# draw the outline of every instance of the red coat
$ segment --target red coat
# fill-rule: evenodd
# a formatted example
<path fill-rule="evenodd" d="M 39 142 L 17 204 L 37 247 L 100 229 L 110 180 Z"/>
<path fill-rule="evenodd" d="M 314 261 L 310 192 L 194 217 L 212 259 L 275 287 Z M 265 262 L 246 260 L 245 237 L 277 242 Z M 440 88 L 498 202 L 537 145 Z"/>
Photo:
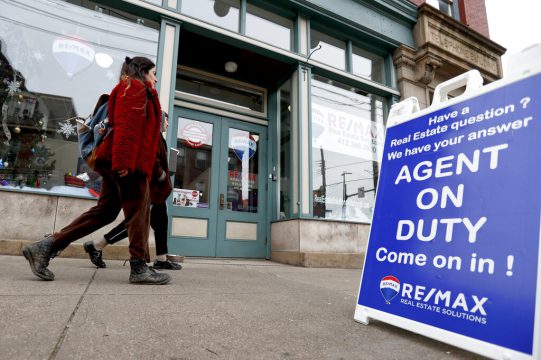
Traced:
<path fill-rule="evenodd" d="M 150 185 L 150 195 L 152 204 L 164 204 L 172 191 L 172 186 L 168 166 L 168 148 L 165 140 L 161 135 L 158 144 L 157 156 Z"/>
<path fill-rule="evenodd" d="M 109 119 L 113 129 L 112 136 L 106 137 L 103 143 L 97 150 L 97 159 L 111 162 L 113 171 L 127 169 L 132 173 L 136 171 L 143 173 L 150 179 L 156 160 L 157 146 L 160 137 L 161 119 L 161 110 L 156 90 L 138 80 L 130 79 L 120 81 L 109 96 Z"/>

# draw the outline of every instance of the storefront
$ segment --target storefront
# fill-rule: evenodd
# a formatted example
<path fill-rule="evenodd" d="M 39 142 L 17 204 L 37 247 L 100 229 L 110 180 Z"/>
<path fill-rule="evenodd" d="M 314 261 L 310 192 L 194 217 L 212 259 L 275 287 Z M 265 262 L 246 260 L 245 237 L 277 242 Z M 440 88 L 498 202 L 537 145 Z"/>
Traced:
<path fill-rule="evenodd" d="M 100 191 L 100 177 L 88 169 L 78 155 L 75 117 L 87 117 L 100 94 L 109 92 L 118 80 L 119 70 L 125 56 L 146 56 L 156 61 L 159 78 L 158 89 L 162 106 L 170 115 L 167 143 L 178 151 L 173 181 L 174 191 L 169 200 L 169 252 L 190 256 L 268 258 L 293 264 L 343 266 L 360 263 L 372 215 L 387 113 L 390 105 L 400 99 L 392 53 L 400 46 L 413 46 L 412 28 L 416 21 L 417 7 L 404 1 L 372 1 L 370 6 L 358 1 L 164 0 L 150 1 L 0 0 L 0 102 L 2 106 L 2 127 L 0 137 L 0 207 L 7 215 L 0 219 L 4 240 L 35 240 L 45 233 L 58 230 L 94 202 Z M 91 236 L 102 236 L 107 229 Z"/>

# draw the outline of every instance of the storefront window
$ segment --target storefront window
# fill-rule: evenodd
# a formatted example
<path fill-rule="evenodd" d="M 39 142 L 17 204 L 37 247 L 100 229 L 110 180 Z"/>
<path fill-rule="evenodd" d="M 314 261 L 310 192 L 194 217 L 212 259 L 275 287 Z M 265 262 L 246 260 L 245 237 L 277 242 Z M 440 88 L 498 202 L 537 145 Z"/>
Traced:
<path fill-rule="evenodd" d="M 252 5 L 248 3 L 246 17 L 246 35 L 248 36 L 276 46 L 287 50 L 291 50 L 293 27 L 293 21 Z"/>
<path fill-rule="evenodd" d="M 353 46 L 352 61 L 352 72 L 356 75 L 366 78 L 379 83 L 384 83 L 384 60 L 382 56 L 378 56 L 358 47 Z"/>
<path fill-rule="evenodd" d="M 316 60 L 339 69 L 345 70 L 346 47 L 346 43 L 344 42 L 312 29 L 310 33 L 311 41 L 311 51 L 313 51 L 310 59 Z M 316 50 L 316 49 L 320 44 L 321 48 Z"/>
<path fill-rule="evenodd" d="M 266 93 L 264 89 L 230 79 L 182 66 L 177 73 L 176 84 L 176 88 L 181 98 L 191 101 L 209 104 L 213 106 L 244 113 L 261 116 L 266 114 Z"/>
<path fill-rule="evenodd" d="M 224 28 L 229 30 L 239 32 L 239 16 L 240 0 L 182 0 L 181 5 L 181 12 L 184 14 Z"/>
<path fill-rule="evenodd" d="M 289 218 L 291 209 L 291 162 L 292 158 L 291 149 L 291 82 L 289 79 L 280 89 L 280 162 L 279 166 L 280 170 L 280 181 L 279 186 L 280 190 L 279 209 L 279 218 L 282 219 Z"/>
<path fill-rule="evenodd" d="M 227 195 L 227 210 L 238 212 L 243 212 L 258 213 L 258 176 L 259 162 L 258 149 L 260 134 L 233 128 L 229 128 L 227 164 L 228 170 Z"/>
<path fill-rule="evenodd" d="M 99 176 L 87 167 L 80 157 L 77 140 L 75 117 L 87 117 L 92 111 L 99 96 L 104 93 L 109 93 L 118 81 L 120 68 L 126 56 L 145 56 L 156 60 L 159 30 L 146 26 L 152 22 L 133 18 L 112 16 L 113 11 L 102 8 L 91 2 L 85 2 L 86 8 L 56 0 L 14 1 L 0 0 L 0 98 L 1 114 L 0 145 L 0 190 L 17 190 L 89 197 L 98 196 L 101 184 Z"/>
<path fill-rule="evenodd" d="M 213 124 L 185 118 L 178 118 L 177 146 L 176 147 L 179 151 L 177 158 L 177 165 L 175 171 L 175 176 L 172 205 L 174 206 L 200 208 L 208 208 L 211 182 L 213 135 Z"/>
<path fill-rule="evenodd" d="M 314 217 L 361 222 L 371 222 L 379 164 L 381 160 L 384 138 L 384 124 L 383 109 L 386 103 L 382 98 L 314 75 L 311 86 L 312 102 L 312 153 L 313 209 Z"/>
<path fill-rule="evenodd" d="M 142 0 L 152 4 L 160 6 L 162 6 L 162 0 Z"/>

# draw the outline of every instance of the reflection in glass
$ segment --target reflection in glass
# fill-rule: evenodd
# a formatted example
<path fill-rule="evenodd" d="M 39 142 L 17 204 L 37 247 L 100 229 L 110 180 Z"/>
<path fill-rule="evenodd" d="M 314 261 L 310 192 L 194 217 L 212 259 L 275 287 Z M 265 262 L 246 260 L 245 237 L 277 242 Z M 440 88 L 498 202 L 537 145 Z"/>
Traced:
<path fill-rule="evenodd" d="M 311 48 L 312 50 L 321 45 L 321 49 L 313 51 L 311 58 L 334 67 L 345 70 L 346 43 L 322 33 L 312 29 L 310 33 L 311 39 Z"/>
<path fill-rule="evenodd" d="M 315 76 L 312 80 L 312 163 L 313 185 L 313 209 L 314 217 L 362 222 L 371 222 L 378 175 L 378 169 L 381 158 L 384 136 L 383 98 L 336 83 L 332 83 L 327 79 Z"/>
<path fill-rule="evenodd" d="M 173 206 L 178 206 L 200 208 L 208 208 L 211 182 L 213 125 L 209 123 L 183 118 L 179 118 L 176 147 L 179 151 L 175 173 L 174 187 L 172 197 Z"/>
<path fill-rule="evenodd" d="M 246 17 L 246 35 L 248 36 L 276 46 L 287 50 L 291 50 L 292 37 L 293 21 L 252 5 L 248 3 Z"/>
<path fill-rule="evenodd" d="M 150 3 L 151 3 L 155 5 L 162 6 L 162 0 L 143 0 Z"/>
<path fill-rule="evenodd" d="M 240 0 L 182 0 L 181 5 L 181 12 L 184 14 L 230 30 L 238 32 L 239 26 L 239 14 Z"/>
<path fill-rule="evenodd" d="M 380 83 L 384 83 L 384 60 L 382 56 L 378 56 L 358 47 L 354 46 L 353 48 L 352 61 L 352 72 L 357 75 Z"/>
<path fill-rule="evenodd" d="M 227 198 L 227 209 L 232 211 L 258 213 L 258 158 L 257 154 L 259 137 L 257 133 L 230 128 L 229 131 L 228 167 Z"/>
<path fill-rule="evenodd" d="M 291 193 L 290 189 L 291 169 L 291 161 L 292 157 L 291 150 L 291 82 L 289 79 L 280 89 L 280 166 L 280 181 L 279 186 L 280 190 L 279 213 L 279 218 L 282 219 L 289 218 L 291 209 Z"/>
<path fill-rule="evenodd" d="M 90 197 L 99 196 L 101 180 L 97 174 L 91 171 L 80 157 L 77 141 L 75 116 L 88 117 L 101 93 L 109 93 L 118 81 L 120 68 L 126 56 L 142 55 L 156 59 L 159 31 L 146 25 L 156 25 L 150 21 L 137 23 L 135 16 L 126 16 L 119 11 L 113 11 L 101 5 L 95 10 L 96 3 L 89 1 L 82 2 L 85 7 L 75 5 L 70 1 L 49 0 L 21 1 L 0 0 L 0 150 L 0 189 L 18 190 Z"/>
<path fill-rule="evenodd" d="M 184 67 L 177 73 L 176 86 L 176 90 L 193 96 L 200 100 L 207 99 L 215 102 L 217 106 L 228 106 L 240 111 L 253 111 L 263 113 L 265 110 L 264 91 L 254 89 L 229 81 L 225 78 L 221 78 L 208 76 L 200 72 L 192 71 Z"/>

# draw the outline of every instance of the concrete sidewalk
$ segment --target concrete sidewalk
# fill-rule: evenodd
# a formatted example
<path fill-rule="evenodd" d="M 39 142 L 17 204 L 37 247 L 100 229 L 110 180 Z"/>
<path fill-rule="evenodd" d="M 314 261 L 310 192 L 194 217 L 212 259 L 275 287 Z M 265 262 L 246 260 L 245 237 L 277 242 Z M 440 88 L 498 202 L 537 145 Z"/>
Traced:
<path fill-rule="evenodd" d="M 475 359 L 479 356 L 376 321 L 367 326 L 354 322 L 353 317 L 361 270 L 301 268 L 264 261 L 187 258 L 183 270 L 169 272 L 173 277 L 172 283 L 164 286 L 137 286 L 128 284 L 129 264 L 123 267 L 123 261 L 109 260 L 106 269 L 95 269 L 87 259 L 54 258 L 50 266 L 57 279 L 52 282 L 42 281 L 33 275 L 23 256 L 0 256 L 0 359 L 379 359 Z"/>

